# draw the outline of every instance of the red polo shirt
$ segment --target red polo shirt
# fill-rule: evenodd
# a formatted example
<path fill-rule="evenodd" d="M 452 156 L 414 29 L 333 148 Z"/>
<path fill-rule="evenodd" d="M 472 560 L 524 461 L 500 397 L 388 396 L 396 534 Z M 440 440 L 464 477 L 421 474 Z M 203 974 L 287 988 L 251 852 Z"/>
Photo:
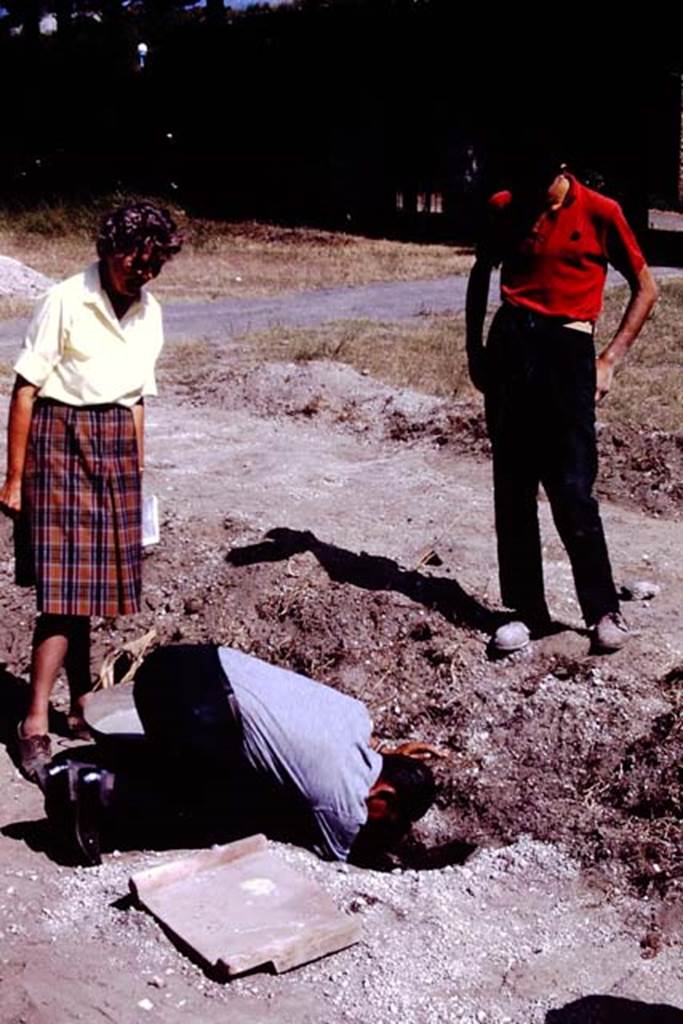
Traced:
<path fill-rule="evenodd" d="M 596 320 L 600 312 L 608 263 L 612 264 L 631 284 L 645 265 L 645 259 L 618 203 L 584 186 L 571 175 L 566 175 L 571 185 L 560 209 L 544 211 L 532 226 L 521 222 L 509 191 L 498 192 L 488 201 L 491 218 L 489 235 L 480 248 L 480 255 L 496 265 L 501 264 L 501 297 L 506 302 L 531 309 L 542 314 L 574 320 Z"/>

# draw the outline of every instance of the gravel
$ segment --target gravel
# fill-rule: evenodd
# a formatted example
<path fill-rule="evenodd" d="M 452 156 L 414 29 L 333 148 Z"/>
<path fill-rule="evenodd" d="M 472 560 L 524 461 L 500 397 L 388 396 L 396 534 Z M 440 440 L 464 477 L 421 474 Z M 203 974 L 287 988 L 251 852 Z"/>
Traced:
<path fill-rule="evenodd" d="M 509 846 L 480 850 L 466 864 L 433 871 L 397 870 L 387 873 L 322 862 L 310 853 L 282 844 L 272 844 L 276 854 L 294 869 L 318 883 L 347 914 L 359 915 L 363 923 L 362 941 L 348 949 L 278 977 L 261 970 L 223 985 L 211 980 L 175 948 L 151 916 L 122 901 L 134 871 L 183 856 L 179 852 L 112 855 L 100 868 L 62 871 L 58 876 L 43 923 L 53 942 L 62 943 L 77 929 L 80 941 L 90 947 L 115 934 L 118 956 L 125 949 L 126 966 L 154 998 L 137 989 L 135 1004 L 139 1008 L 179 1006 L 188 983 L 194 993 L 233 1007 L 249 1000 L 259 1007 L 285 998 L 317 1003 L 319 1021 L 419 1024 L 484 1021 L 544 1024 L 547 1010 L 570 995 L 572 987 L 560 984 L 561 993 L 547 986 L 566 959 L 583 974 L 601 949 L 612 948 L 610 960 L 624 957 L 633 972 L 640 974 L 638 951 L 623 941 L 623 913 L 635 910 L 629 899 L 619 908 L 605 904 L 583 888 L 579 865 L 561 848 L 523 836 Z"/>
<path fill-rule="evenodd" d="M 37 298 L 54 283 L 51 279 L 26 266 L 18 260 L 5 256 L 0 256 L 0 296 L 18 296 L 30 298 Z"/>

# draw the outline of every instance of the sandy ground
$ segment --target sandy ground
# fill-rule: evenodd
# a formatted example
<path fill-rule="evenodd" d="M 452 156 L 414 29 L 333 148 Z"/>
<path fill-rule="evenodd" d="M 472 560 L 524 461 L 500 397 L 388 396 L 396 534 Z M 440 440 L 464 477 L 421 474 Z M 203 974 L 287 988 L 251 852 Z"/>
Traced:
<path fill-rule="evenodd" d="M 0 1022 L 18 1024 L 147 1020 L 369 1024 L 449 1022 L 527 1024 L 683 1020 L 681 864 L 680 852 L 681 526 L 671 515 L 647 516 L 636 501 L 604 504 L 604 517 L 618 580 L 651 579 L 662 588 L 658 598 L 627 607 L 636 635 L 628 649 L 607 659 L 591 657 L 580 623 L 568 566 L 543 504 L 548 589 L 554 614 L 567 628 L 504 663 L 486 658 L 487 631 L 498 609 L 489 466 L 463 439 L 409 428 L 434 414 L 433 399 L 380 386 L 343 366 L 279 367 L 223 383 L 211 393 L 167 373 L 161 398 L 148 406 L 147 488 L 160 497 L 163 537 L 145 562 L 145 610 L 133 620 L 95 623 L 96 655 L 155 624 L 164 638 L 214 639 L 307 672 L 366 700 L 382 737 L 432 739 L 450 752 L 439 772 L 442 798 L 388 872 L 325 864 L 305 852 L 279 846 L 278 854 L 317 879 L 346 911 L 363 917 L 364 940 L 347 951 L 279 977 L 260 973 L 221 986 L 177 951 L 153 920 L 125 899 L 132 872 L 176 855 L 167 851 L 109 853 L 100 869 L 78 869 L 63 863 L 43 819 L 41 794 L 19 776 L 3 747 L 0 759 Z M 3 683 L 2 738 L 7 741 L 24 695 L 32 597 L 13 588 L 9 523 L 0 536 Z M 415 569 L 426 546 L 435 546 L 441 564 Z M 464 435 L 473 429 L 465 410 L 457 410 Z M 312 405 L 301 396 L 322 394 Z"/>

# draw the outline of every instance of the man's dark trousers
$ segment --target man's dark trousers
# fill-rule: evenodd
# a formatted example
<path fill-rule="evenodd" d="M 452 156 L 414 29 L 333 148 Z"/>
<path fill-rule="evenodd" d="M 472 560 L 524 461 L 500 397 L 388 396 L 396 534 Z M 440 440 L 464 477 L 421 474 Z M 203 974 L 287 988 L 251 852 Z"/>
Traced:
<path fill-rule="evenodd" d="M 541 544 L 537 512 L 538 485 L 542 483 L 551 506 L 555 524 L 569 556 L 580 606 L 587 625 L 595 624 L 603 615 L 619 609 L 597 501 L 591 496 L 597 469 L 595 426 L 595 356 L 592 334 L 568 327 L 561 319 L 544 316 L 504 303 L 494 318 L 486 346 L 486 416 L 493 452 L 495 511 L 502 602 L 532 627 L 542 627 L 549 619 L 544 593 Z"/>
<path fill-rule="evenodd" d="M 145 740 L 127 762 L 116 766 L 112 796 L 109 801 L 108 822 L 117 843 L 132 845 L 178 844 L 177 835 L 186 836 L 189 843 L 223 841 L 245 832 L 242 798 L 250 792 L 250 772 L 241 757 L 242 737 L 240 720 L 230 682 L 224 674 L 215 645 L 174 644 L 157 648 L 148 655 L 135 675 L 134 700 L 145 731 Z"/>

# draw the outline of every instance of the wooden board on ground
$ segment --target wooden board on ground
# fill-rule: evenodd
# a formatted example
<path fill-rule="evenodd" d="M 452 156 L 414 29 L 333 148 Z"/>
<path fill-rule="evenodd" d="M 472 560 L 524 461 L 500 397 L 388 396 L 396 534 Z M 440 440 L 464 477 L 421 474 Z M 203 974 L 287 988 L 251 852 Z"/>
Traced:
<path fill-rule="evenodd" d="M 317 884 L 302 877 L 277 858 L 263 835 L 257 835 L 138 873 L 130 879 L 130 887 L 139 902 L 157 918 L 181 943 L 190 948 L 214 974 L 232 976 L 270 964 L 279 973 L 351 945 L 360 938 L 360 923 L 339 910 L 330 898 Z"/>

